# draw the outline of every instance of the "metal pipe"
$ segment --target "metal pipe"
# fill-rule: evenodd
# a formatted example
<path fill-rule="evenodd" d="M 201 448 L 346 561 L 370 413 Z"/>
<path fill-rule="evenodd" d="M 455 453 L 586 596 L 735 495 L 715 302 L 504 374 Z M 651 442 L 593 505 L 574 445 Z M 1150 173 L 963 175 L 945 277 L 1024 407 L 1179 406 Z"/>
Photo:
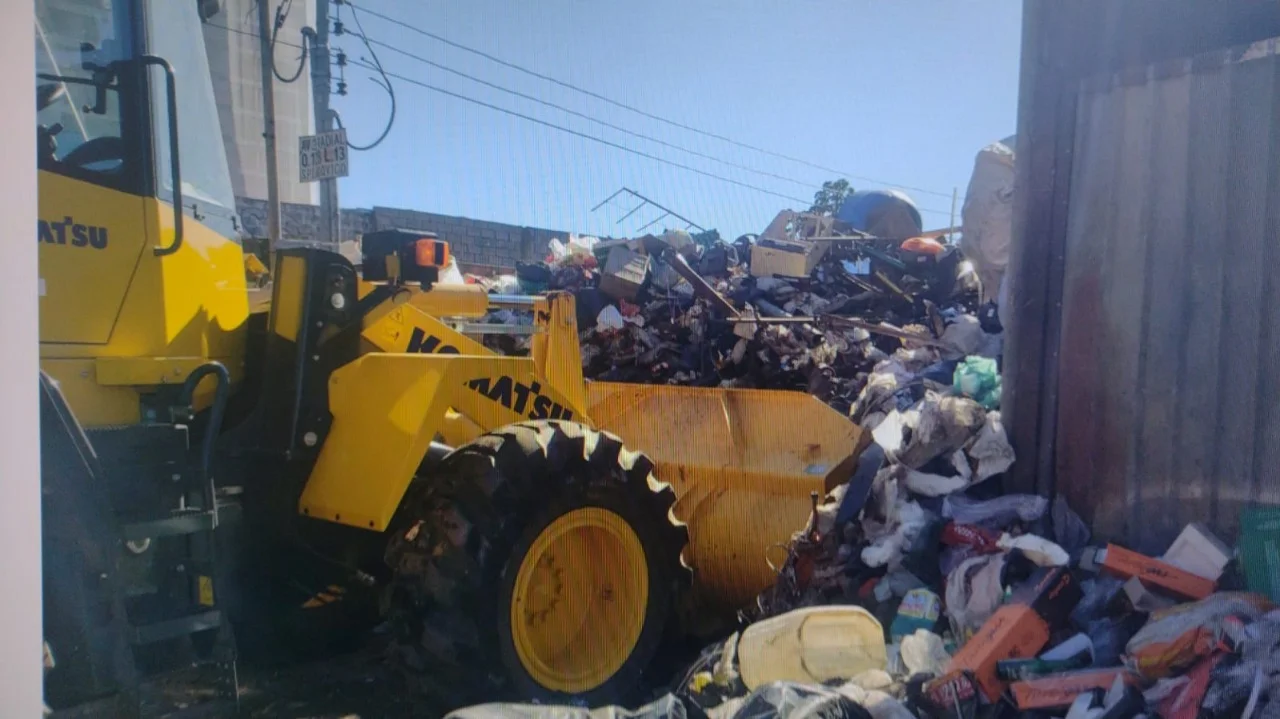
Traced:
<path fill-rule="evenodd" d="M 532 307 L 539 298 L 535 296 L 523 295 L 489 294 L 489 304 L 494 307 L 503 308 L 515 308 Z"/>
<path fill-rule="evenodd" d="M 187 376 L 179 396 L 179 403 L 189 407 L 193 401 L 195 389 L 203 378 L 211 374 L 217 376 L 217 385 L 206 428 L 201 453 L 201 466 L 205 477 L 209 478 L 215 441 L 220 430 L 229 395 L 230 378 L 229 373 L 224 365 L 216 361 L 211 361 L 198 367 Z"/>

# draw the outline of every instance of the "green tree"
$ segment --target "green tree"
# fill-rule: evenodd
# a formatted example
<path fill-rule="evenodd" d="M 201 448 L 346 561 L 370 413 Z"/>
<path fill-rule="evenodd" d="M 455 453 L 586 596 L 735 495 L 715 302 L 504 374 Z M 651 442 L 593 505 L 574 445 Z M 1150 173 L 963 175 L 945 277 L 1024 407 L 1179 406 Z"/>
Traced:
<path fill-rule="evenodd" d="M 808 211 L 825 215 L 832 215 L 840 208 L 847 196 L 854 191 L 847 180 L 842 178 L 837 180 L 824 182 L 821 189 L 814 194 L 814 202 Z"/>

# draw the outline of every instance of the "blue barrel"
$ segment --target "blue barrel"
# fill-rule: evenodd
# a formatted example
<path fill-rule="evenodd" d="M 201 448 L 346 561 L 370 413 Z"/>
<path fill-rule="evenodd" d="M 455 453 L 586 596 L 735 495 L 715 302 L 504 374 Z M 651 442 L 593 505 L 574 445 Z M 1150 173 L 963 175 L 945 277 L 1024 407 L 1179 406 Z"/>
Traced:
<path fill-rule="evenodd" d="M 877 236 L 901 238 L 917 235 L 923 231 L 921 214 L 913 201 L 906 194 L 896 190 L 869 190 L 854 192 L 848 196 L 835 215 L 836 219 L 849 224 L 855 229 Z"/>

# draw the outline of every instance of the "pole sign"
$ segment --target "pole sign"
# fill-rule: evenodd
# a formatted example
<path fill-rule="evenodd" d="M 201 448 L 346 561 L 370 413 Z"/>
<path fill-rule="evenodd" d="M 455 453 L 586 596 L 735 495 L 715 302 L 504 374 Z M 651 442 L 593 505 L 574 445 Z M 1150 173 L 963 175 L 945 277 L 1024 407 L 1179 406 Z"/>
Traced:
<path fill-rule="evenodd" d="M 299 137 L 299 166 L 301 182 L 312 182 L 348 176 L 348 147 L 345 129 Z"/>

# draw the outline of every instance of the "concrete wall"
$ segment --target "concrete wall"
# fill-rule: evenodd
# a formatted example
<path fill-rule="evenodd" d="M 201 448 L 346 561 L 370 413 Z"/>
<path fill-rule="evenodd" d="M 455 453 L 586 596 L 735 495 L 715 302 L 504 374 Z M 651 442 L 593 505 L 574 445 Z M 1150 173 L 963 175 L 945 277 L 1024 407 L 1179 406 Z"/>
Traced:
<path fill-rule="evenodd" d="M 433 232 L 450 243 L 454 256 L 461 262 L 469 265 L 511 269 L 517 260 L 534 262 L 546 256 L 548 243 L 554 238 L 566 239 L 570 233 L 565 231 L 526 227 L 396 208 L 376 207 L 372 209 L 342 209 L 341 236 L 344 241 L 356 240 L 365 232 L 387 229 L 402 229 Z M 317 206 L 286 203 L 282 208 L 282 239 L 305 239 L 317 237 L 319 229 L 319 210 Z M 265 201 L 237 196 L 237 208 L 246 233 L 256 237 L 264 237 L 266 232 Z"/>
<path fill-rule="evenodd" d="M 222 12 L 204 26 L 204 38 L 233 189 L 235 196 L 265 199 L 267 193 L 260 57 L 256 6 L 254 0 L 223 0 Z M 285 202 L 312 204 L 318 203 L 318 184 L 299 182 L 298 137 L 312 133 L 314 127 L 310 79 L 310 61 L 294 83 L 274 82 L 281 200 Z M 277 39 L 293 45 L 302 45 L 301 28 L 314 23 L 314 10 L 310 2 L 295 2 Z M 275 51 L 276 67 L 283 76 L 290 77 L 296 70 L 300 51 L 288 45 L 278 44 Z"/>

